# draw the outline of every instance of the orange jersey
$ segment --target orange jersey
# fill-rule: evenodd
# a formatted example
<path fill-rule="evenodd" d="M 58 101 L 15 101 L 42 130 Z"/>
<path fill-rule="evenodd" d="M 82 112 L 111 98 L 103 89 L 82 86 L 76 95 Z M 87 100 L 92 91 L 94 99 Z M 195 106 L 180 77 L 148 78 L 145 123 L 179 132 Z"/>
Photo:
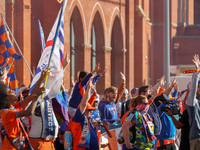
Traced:
<path fill-rule="evenodd" d="M 6 134 L 7 134 L 10 139 L 11 140 L 12 140 L 18 136 L 19 136 L 21 129 L 21 128 L 19 124 L 19 118 L 16 118 L 17 112 L 21 110 L 20 105 L 21 104 L 17 103 L 14 105 L 17 107 L 19 107 L 19 109 L 3 109 L 1 114 L 2 122 L 4 126 Z M 5 135 L 5 137 L 1 147 L 1 150 L 7 149 L 11 150 L 15 150 L 17 149 L 13 147 L 10 142 L 7 138 Z"/>

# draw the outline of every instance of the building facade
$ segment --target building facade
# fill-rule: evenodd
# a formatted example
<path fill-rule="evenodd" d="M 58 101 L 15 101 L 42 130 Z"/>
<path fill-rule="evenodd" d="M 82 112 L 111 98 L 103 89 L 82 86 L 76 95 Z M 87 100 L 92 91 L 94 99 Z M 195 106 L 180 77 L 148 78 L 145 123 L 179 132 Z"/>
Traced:
<path fill-rule="evenodd" d="M 164 1 L 160 0 L 68 0 L 64 18 L 65 52 L 70 54 L 71 63 L 65 72 L 64 82 L 67 89 L 70 85 L 70 76 L 77 77 L 76 73 L 83 70 L 90 72 L 94 67 L 96 63 L 100 63 L 102 70 L 108 68 L 109 70 L 99 81 L 96 86 L 99 93 L 103 94 L 104 89 L 112 85 L 119 87 L 121 81 L 120 76 L 120 72 L 124 73 L 126 77 L 126 87 L 130 90 L 134 87 L 138 87 L 144 84 L 149 84 L 154 85 L 157 79 L 163 75 L 163 60 L 164 56 L 163 52 L 164 6 Z M 36 68 L 41 55 L 41 46 L 39 37 L 38 20 L 40 20 L 44 31 L 45 39 L 47 39 L 55 20 L 61 5 L 55 0 L 0 0 L 0 10 L 7 22 L 27 62 L 32 69 Z M 199 23 L 200 7 L 199 0 L 170 0 L 170 6 L 170 65 L 191 64 L 191 59 L 194 53 L 198 53 L 197 47 L 199 43 L 200 33 Z M 30 73 L 24 61 L 21 60 L 15 64 L 15 70 L 19 83 L 24 83 L 28 86 L 32 78 Z"/>

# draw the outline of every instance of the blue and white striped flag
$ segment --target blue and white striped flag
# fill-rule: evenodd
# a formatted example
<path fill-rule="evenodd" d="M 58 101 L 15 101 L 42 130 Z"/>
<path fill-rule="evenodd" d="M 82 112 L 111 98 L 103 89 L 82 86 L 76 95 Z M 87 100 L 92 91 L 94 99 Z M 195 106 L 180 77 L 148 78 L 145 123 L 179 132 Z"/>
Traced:
<path fill-rule="evenodd" d="M 38 20 L 38 24 L 40 37 L 41 45 L 42 51 L 42 53 L 45 47 L 45 39 L 43 29 L 41 25 L 40 20 Z"/>

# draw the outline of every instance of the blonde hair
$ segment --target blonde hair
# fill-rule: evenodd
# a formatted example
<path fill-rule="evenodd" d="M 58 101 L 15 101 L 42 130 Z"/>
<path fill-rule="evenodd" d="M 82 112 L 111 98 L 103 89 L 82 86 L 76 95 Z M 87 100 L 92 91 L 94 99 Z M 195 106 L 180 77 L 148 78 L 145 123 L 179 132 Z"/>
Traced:
<path fill-rule="evenodd" d="M 108 88 L 107 87 L 106 93 L 108 93 L 113 92 L 113 93 L 119 90 L 115 87 L 113 86 L 112 86 Z"/>
<path fill-rule="evenodd" d="M 129 104 L 130 108 L 135 108 L 138 104 L 138 103 L 142 102 L 143 99 L 147 99 L 147 97 L 142 95 L 138 95 L 140 96 L 135 97 L 130 100 L 130 106 Z"/>

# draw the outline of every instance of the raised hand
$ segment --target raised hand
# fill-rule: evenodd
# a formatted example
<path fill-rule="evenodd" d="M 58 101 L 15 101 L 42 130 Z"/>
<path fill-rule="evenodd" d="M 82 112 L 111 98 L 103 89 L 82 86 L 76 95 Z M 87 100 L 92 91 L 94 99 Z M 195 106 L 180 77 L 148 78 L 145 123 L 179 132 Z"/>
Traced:
<path fill-rule="evenodd" d="M 159 85 L 162 86 L 166 83 L 165 79 L 164 81 L 165 77 L 166 76 L 162 76 L 159 82 Z"/>
<path fill-rule="evenodd" d="M 79 77 L 80 71 L 78 71 L 77 74 L 77 79 L 75 80 L 79 81 Z"/>
<path fill-rule="evenodd" d="M 65 58 L 66 64 L 67 66 L 70 62 L 69 53 L 67 52 Z"/>
<path fill-rule="evenodd" d="M 176 77 L 171 81 L 171 86 L 173 87 L 177 84 Z"/>
<path fill-rule="evenodd" d="M 65 69 L 69 64 L 70 62 L 69 53 L 67 52 L 63 62 L 63 67 L 64 71 Z"/>
<path fill-rule="evenodd" d="M 177 81 L 174 87 L 174 88 L 177 92 L 179 89 L 178 83 Z"/>
<path fill-rule="evenodd" d="M 0 81 L 4 82 L 5 83 L 6 82 L 7 74 L 6 67 L 3 67 L 3 70 L 0 71 L 2 71 L 2 75 L 0 77 Z"/>
<path fill-rule="evenodd" d="M 103 74 L 104 75 L 108 70 L 108 68 L 107 68 L 101 73 L 99 73 L 99 75 L 101 78 Z"/>
<path fill-rule="evenodd" d="M 101 69 L 100 64 L 101 63 L 99 63 L 95 65 L 95 69 L 90 73 L 93 74 L 94 74 L 94 73 L 99 71 Z"/>
<path fill-rule="evenodd" d="M 71 87 L 74 87 L 77 81 L 76 79 L 75 82 L 72 75 L 71 78 Z"/>
<path fill-rule="evenodd" d="M 192 60 L 195 66 L 197 73 L 200 68 L 200 64 L 199 55 L 197 54 L 195 54 Z"/>
<path fill-rule="evenodd" d="M 120 72 L 121 78 L 125 83 L 126 79 L 126 78 L 122 72 Z"/>

